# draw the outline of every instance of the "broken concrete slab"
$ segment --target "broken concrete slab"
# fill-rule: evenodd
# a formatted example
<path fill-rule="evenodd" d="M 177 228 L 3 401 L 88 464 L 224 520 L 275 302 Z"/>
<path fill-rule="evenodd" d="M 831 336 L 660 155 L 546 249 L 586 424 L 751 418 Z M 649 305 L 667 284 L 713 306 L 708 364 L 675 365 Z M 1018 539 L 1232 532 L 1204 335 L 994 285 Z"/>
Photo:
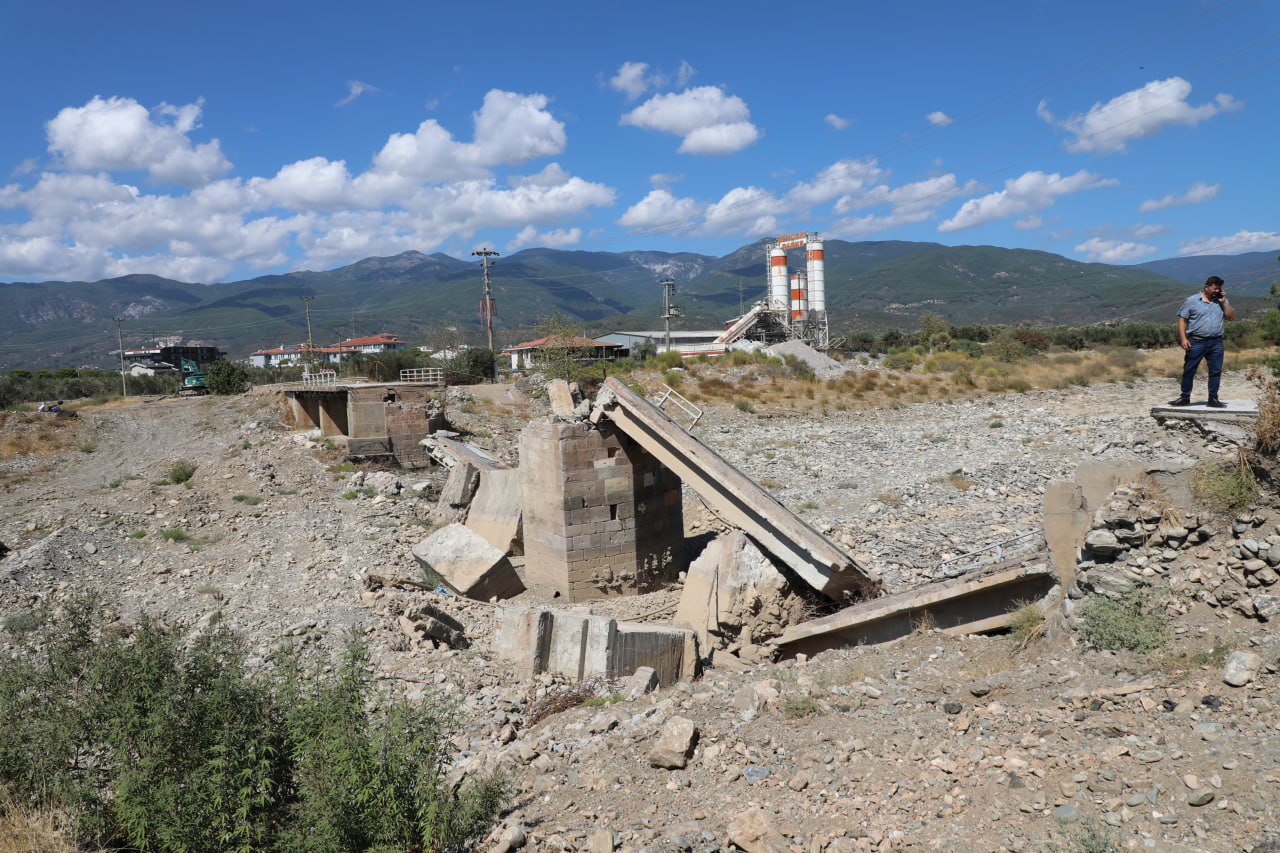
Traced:
<path fill-rule="evenodd" d="M 618 622 L 610 618 L 577 612 L 534 608 L 504 607 L 499 609 L 493 640 L 494 653 L 501 659 L 514 663 L 519 674 L 551 672 L 579 680 L 600 676 L 612 679 L 631 676 L 643 667 L 650 667 L 657 682 L 662 685 L 670 685 L 681 679 L 696 677 L 698 662 L 697 637 L 689 630 L 639 623 Z"/>
<path fill-rule="evenodd" d="M 521 475 L 519 469 L 503 468 L 494 468 L 480 471 L 478 484 L 467 511 L 465 524 L 492 545 L 505 553 L 517 555 L 523 553 L 521 538 L 522 514 L 522 488 Z"/>
<path fill-rule="evenodd" d="M 555 379 L 547 383 L 547 393 L 552 413 L 557 417 L 564 419 L 571 419 L 577 406 L 569 381 L 561 379 Z"/>
<path fill-rule="evenodd" d="M 1009 626 L 1017 609 L 1016 602 L 1042 600 L 1057 584 L 1056 574 L 1046 562 L 1003 569 L 927 585 L 858 604 L 825 617 L 793 626 L 773 643 L 784 655 L 813 654 L 827 649 L 866 643 L 879 643 L 905 636 L 926 624 L 952 634 L 974 633 L 998 630 Z"/>
<path fill-rule="evenodd" d="M 879 583 L 849 555 L 782 504 L 775 497 L 675 423 L 657 407 L 619 380 L 610 376 L 604 383 L 591 416 L 593 424 L 606 418 L 670 470 L 702 498 L 725 523 L 743 531 L 816 590 L 837 601 L 867 598 L 879 593 Z"/>
<path fill-rule="evenodd" d="M 780 634 L 788 626 L 805 620 L 807 603 L 792 591 L 788 582 L 769 557 L 749 537 L 738 531 L 730 531 L 714 539 L 688 568 L 674 623 L 697 631 L 701 645 L 707 648 L 737 640 L 752 644 L 762 643 Z"/>
<path fill-rule="evenodd" d="M 464 508 L 470 503 L 479 483 L 480 472 L 476 466 L 469 464 L 458 464 L 450 469 L 439 499 L 439 503 L 442 508 Z"/>
<path fill-rule="evenodd" d="M 484 601 L 510 598 L 524 591 L 524 585 L 504 552 L 490 544 L 477 533 L 462 524 L 454 523 L 443 528 L 413 547 L 412 553 L 420 563 L 440 576 L 445 586 L 456 594 Z"/>

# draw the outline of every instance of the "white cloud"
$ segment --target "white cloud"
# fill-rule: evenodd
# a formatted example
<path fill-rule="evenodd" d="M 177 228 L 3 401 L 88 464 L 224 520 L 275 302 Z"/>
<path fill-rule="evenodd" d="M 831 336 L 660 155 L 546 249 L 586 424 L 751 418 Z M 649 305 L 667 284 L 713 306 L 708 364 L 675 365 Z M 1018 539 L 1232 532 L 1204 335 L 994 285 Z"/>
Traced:
<path fill-rule="evenodd" d="M 1221 184 L 1208 184 L 1201 182 L 1196 182 L 1183 194 L 1169 194 L 1160 199 L 1152 199 L 1143 201 L 1139 207 L 1139 211 L 1144 213 L 1153 212 L 1173 207 L 1201 203 L 1217 198 L 1221 188 Z"/>
<path fill-rule="evenodd" d="M 1116 264 L 1131 262 L 1155 253 L 1158 249 L 1154 246 L 1133 242 L 1101 239 L 1094 237 L 1076 246 L 1075 251 L 1081 254 L 1089 261 Z"/>
<path fill-rule="evenodd" d="M 835 207 L 836 214 L 872 206 L 886 204 L 892 207 L 890 213 L 847 218 L 838 221 L 827 231 L 833 236 L 854 238 L 928 220 L 940 205 L 958 196 L 976 191 L 978 184 L 973 180 L 961 186 L 952 173 L 892 188 L 885 185 L 878 185 L 861 194 L 842 197 Z"/>
<path fill-rule="evenodd" d="M 1043 225 L 1043 218 L 1036 214 L 1032 214 L 1014 222 L 1015 229 L 1022 230 L 1033 230 Z"/>
<path fill-rule="evenodd" d="M 945 127 L 953 123 L 953 119 L 941 111 L 934 111 L 926 116 L 926 120 L 932 125 Z"/>
<path fill-rule="evenodd" d="M 649 176 L 649 183 L 656 187 L 662 187 L 676 184 L 684 180 L 685 175 L 677 173 L 663 173 L 655 173 Z"/>
<path fill-rule="evenodd" d="M 843 130 L 849 126 L 852 120 L 840 116 L 834 113 L 829 113 L 824 117 L 824 121 L 837 130 Z"/>
<path fill-rule="evenodd" d="M 1280 232 L 1261 232 L 1239 231 L 1232 235 L 1203 237 L 1180 244 L 1179 255 L 1200 255 L 1237 254 L 1260 251 L 1280 251 Z"/>
<path fill-rule="evenodd" d="M 1158 133 L 1166 127 L 1176 125 L 1194 126 L 1220 113 L 1237 109 L 1242 105 L 1229 94 L 1218 94 L 1213 101 L 1195 107 L 1186 101 L 1191 92 L 1191 83 L 1179 76 L 1153 82 L 1116 97 L 1106 103 L 1097 103 L 1089 111 L 1058 122 L 1049 111 L 1045 101 L 1041 101 L 1036 113 L 1048 123 L 1066 131 L 1072 136 L 1063 144 L 1066 150 L 1077 153 L 1092 152 L 1105 154 L 1125 151 L 1128 142 Z"/>
<path fill-rule="evenodd" d="M 347 83 L 348 91 L 346 96 L 335 102 L 335 106 L 340 107 L 348 105 L 364 94 L 369 93 L 376 93 L 380 91 L 378 87 L 356 80 L 352 80 Z"/>
<path fill-rule="evenodd" d="M 11 172 L 11 177 L 20 177 L 24 175 L 34 173 L 39 168 L 39 164 L 35 158 L 26 158 L 16 165 Z"/>
<path fill-rule="evenodd" d="M 822 170 L 813 181 L 797 183 L 788 193 L 788 199 L 794 203 L 804 206 L 820 204 L 844 196 L 864 193 L 873 185 L 888 178 L 889 173 L 880 167 L 874 157 L 862 160 L 850 159 L 840 160 Z"/>
<path fill-rule="evenodd" d="M 582 233 L 580 228 L 559 229 L 541 232 L 532 226 L 525 226 L 506 246 L 506 250 L 510 252 L 526 246 L 534 246 L 552 248 L 560 248 L 571 245 L 575 245 L 581 241 Z"/>
<path fill-rule="evenodd" d="M 625 94 L 628 100 L 634 100 L 649 90 L 665 88 L 669 81 L 668 74 L 657 71 L 651 71 L 648 63 L 631 61 L 623 62 L 613 77 L 609 78 L 609 84 L 612 88 Z M 694 67 L 685 60 L 681 60 L 674 75 L 676 87 L 685 87 L 696 74 Z"/>
<path fill-rule="evenodd" d="M 778 227 L 776 213 L 783 208 L 778 199 L 767 191 L 754 187 L 740 187 L 729 191 L 719 201 L 707 207 L 701 232 L 711 234 L 739 233 L 754 238 L 775 233 Z"/>
<path fill-rule="evenodd" d="M 1169 232 L 1171 229 L 1169 225 L 1153 224 L 1145 224 L 1133 228 L 1133 235 L 1138 239 L 1145 239 Z"/>
<path fill-rule="evenodd" d="M 736 152 L 754 143 L 759 135 L 757 128 L 749 122 L 733 122 L 697 128 L 686 135 L 678 149 L 678 153 L 710 155 L 724 155 Z"/>
<path fill-rule="evenodd" d="M 669 190 L 661 188 L 652 190 L 640 201 L 628 208 L 617 221 L 622 226 L 634 231 L 662 232 L 691 227 L 693 222 L 703 213 L 703 205 L 690 198 L 676 198 Z"/>
<path fill-rule="evenodd" d="M 312 210 L 336 207 L 350 202 L 351 178 L 344 161 L 330 161 L 320 156 L 308 160 L 295 162 L 282 167 L 274 178 L 269 180 L 257 179 L 251 185 L 264 197 L 278 206 L 300 210 Z"/>
<path fill-rule="evenodd" d="M 105 99 L 96 96 L 83 106 L 63 108 L 46 126 L 49 148 L 67 168 L 80 171 L 123 171 L 146 170 L 155 180 L 187 186 L 199 186 L 228 171 L 232 167 L 222 154 L 217 140 L 194 146 L 187 135 L 198 126 L 202 106 L 200 102 L 179 107 L 163 104 L 152 113 L 133 99 L 113 97 Z M 157 122 L 155 118 L 170 119 L 169 123 Z"/>
<path fill-rule="evenodd" d="M 758 129 L 749 122 L 749 109 L 741 98 L 727 94 L 718 86 L 704 86 L 678 92 L 656 95 L 623 116 L 619 123 L 669 133 L 683 137 L 679 153 L 727 155 L 754 143 L 759 135 Z"/>
<path fill-rule="evenodd" d="M 648 63 L 627 61 L 622 64 L 617 72 L 609 81 L 611 87 L 625 94 L 629 100 L 633 100 L 643 94 L 649 87 L 650 83 L 647 77 Z"/>
<path fill-rule="evenodd" d="M 929 216 L 928 212 L 922 211 L 913 212 L 895 212 L 885 215 L 870 215 L 839 220 L 826 230 L 830 236 L 844 238 L 858 238 L 904 225 L 916 223 L 926 220 Z"/>
<path fill-rule="evenodd" d="M 424 120 L 414 134 L 393 134 L 374 158 L 374 179 L 366 180 L 361 188 L 370 190 L 375 197 L 380 191 L 394 195 L 395 188 L 403 183 L 434 182 L 486 176 L 492 167 L 502 164 L 516 164 L 539 157 L 557 154 L 564 150 L 567 139 L 564 125 L 545 110 L 549 98 L 540 94 L 525 95 L 494 89 L 486 94 L 481 109 L 474 114 L 474 142 L 468 143 L 455 141 L 451 134 L 434 119 Z M 387 180 L 391 175 L 403 180 Z"/>
<path fill-rule="evenodd" d="M 282 165 L 273 176 L 215 180 L 187 192 L 153 193 L 116 180 L 108 169 L 159 169 L 197 151 L 182 136 L 198 124 L 199 104 L 148 111 L 125 99 L 99 99 L 84 111 L 63 111 L 50 127 L 50 148 L 71 171 L 47 171 L 24 184 L 0 185 L 0 210 L 13 211 L 0 224 L 0 277 L 92 279 L 141 271 L 207 282 L 246 267 L 260 269 L 301 262 L 314 268 L 352 262 L 363 256 L 437 247 L 493 228 L 526 229 L 545 245 L 566 245 L 581 239 L 581 230 L 561 224 L 593 207 L 613 205 L 616 192 L 609 186 L 575 177 L 554 161 L 528 174 L 507 176 L 505 186 L 490 172 L 496 166 L 516 164 L 564 150 L 565 127 L 548 112 L 546 97 L 493 90 L 475 114 L 475 140 L 461 143 L 436 122 L 425 122 L 415 134 L 392 134 L 369 169 L 353 176 L 345 161 L 316 157 Z M 119 139 L 130 139 L 153 154 L 122 148 Z M 86 130 L 86 138 L 73 137 L 77 128 Z"/>
<path fill-rule="evenodd" d="M 1035 213 L 1051 206 L 1058 196 L 1116 184 L 1113 179 L 1102 179 L 1091 173 L 1082 170 L 1066 178 L 1056 173 L 1049 174 L 1039 171 L 1030 171 L 1014 179 L 1006 180 L 1005 189 L 966 201 L 955 215 L 939 225 L 939 231 L 950 232 L 978 226 L 992 221 Z"/>

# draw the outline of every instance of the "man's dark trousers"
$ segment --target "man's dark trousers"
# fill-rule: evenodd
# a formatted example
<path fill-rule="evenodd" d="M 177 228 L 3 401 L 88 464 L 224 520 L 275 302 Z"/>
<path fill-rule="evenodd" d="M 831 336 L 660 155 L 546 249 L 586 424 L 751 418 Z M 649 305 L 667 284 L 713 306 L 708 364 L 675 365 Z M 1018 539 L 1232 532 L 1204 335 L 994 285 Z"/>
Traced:
<path fill-rule="evenodd" d="M 1195 375 L 1202 360 L 1206 361 L 1208 366 L 1208 395 L 1210 399 L 1218 399 L 1224 356 L 1224 342 L 1222 337 L 1198 337 L 1192 336 L 1188 338 L 1191 347 L 1185 352 L 1184 369 L 1181 381 L 1181 397 L 1190 398 Z"/>

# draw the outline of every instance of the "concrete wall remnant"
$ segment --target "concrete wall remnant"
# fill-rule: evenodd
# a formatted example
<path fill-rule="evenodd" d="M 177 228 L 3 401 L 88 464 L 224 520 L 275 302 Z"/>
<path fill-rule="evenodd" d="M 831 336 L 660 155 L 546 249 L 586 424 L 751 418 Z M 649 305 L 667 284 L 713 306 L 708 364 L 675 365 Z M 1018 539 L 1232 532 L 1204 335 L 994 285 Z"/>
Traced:
<path fill-rule="evenodd" d="M 518 673 L 524 676 L 550 672 L 578 680 L 600 676 L 611 679 L 628 677 L 647 666 L 659 685 L 666 686 L 697 675 L 698 647 L 696 636 L 690 630 L 649 624 L 622 622 L 603 616 L 566 611 L 508 606 L 499 608 L 493 639 L 494 652 L 499 658 L 516 664 Z"/>

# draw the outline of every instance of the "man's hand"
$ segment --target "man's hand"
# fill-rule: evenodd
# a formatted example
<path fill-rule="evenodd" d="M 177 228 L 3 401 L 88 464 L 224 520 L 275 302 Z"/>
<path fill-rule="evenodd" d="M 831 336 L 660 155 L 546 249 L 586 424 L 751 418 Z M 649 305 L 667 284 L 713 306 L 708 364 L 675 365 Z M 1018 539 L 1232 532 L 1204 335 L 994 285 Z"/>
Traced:
<path fill-rule="evenodd" d="M 1191 345 L 1189 341 L 1186 337 L 1183 337 L 1180 342 L 1181 348 L 1185 351 L 1189 352 Z"/>

